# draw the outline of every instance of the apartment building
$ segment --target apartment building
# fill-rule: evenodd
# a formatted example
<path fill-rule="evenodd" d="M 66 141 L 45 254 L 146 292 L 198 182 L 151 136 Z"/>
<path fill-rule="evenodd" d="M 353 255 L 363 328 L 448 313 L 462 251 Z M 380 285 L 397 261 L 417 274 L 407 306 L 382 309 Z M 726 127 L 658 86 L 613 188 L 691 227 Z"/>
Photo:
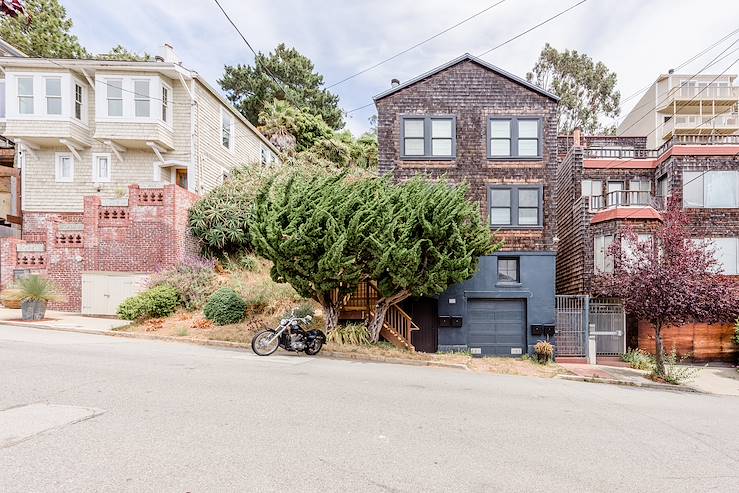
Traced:
<path fill-rule="evenodd" d="M 486 62 L 467 54 L 403 83 L 394 80 L 392 88 L 374 97 L 378 113 L 379 162 L 380 171 L 402 181 L 418 174 L 469 184 L 469 199 L 480 205 L 480 213 L 496 238 L 504 241 L 503 250 L 480 260 L 478 273 L 468 281 L 451 287 L 437 298 L 409 300 L 400 306 L 417 328 L 412 335 L 412 347 L 425 351 L 466 349 L 481 355 L 524 355 L 554 327 L 555 227 L 554 183 L 557 161 L 556 118 L 558 97 Z"/>
<path fill-rule="evenodd" d="M 694 138 L 701 143 L 704 136 L 714 136 L 735 135 L 739 130 L 739 88 L 736 84 L 737 75 L 700 75 L 694 76 L 670 72 L 659 76 L 631 111 L 626 116 L 618 127 L 617 135 L 627 137 L 646 137 L 646 144 L 648 149 L 659 149 L 662 145 L 673 141 L 689 144 Z"/>
<path fill-rule="evenodd" d="M 0 135 L 15 144 L 15 166 L 8 181 L 9 195 L 4 219 L 12 226 L 0 226 L 10 238 L 2 246 L 1 285 L 6 286 L 17 276 L 34 270 L 43 272 L 66 288 L 68 301 L 56 308 L 93 313 L 113 313 L 119 301 L 135 290 L 146 273 L 178 261 L 196 250 L 187 237 L 187 209 L 200 195 L 219 185 L 235 166 L 252 163 L 276 164 L 278 151 L 198 73 L 183 66 L 171 46 L 165 45 L 161 56 L 150 62 L 44 59 L 15 56 L 0 56 Z"/>

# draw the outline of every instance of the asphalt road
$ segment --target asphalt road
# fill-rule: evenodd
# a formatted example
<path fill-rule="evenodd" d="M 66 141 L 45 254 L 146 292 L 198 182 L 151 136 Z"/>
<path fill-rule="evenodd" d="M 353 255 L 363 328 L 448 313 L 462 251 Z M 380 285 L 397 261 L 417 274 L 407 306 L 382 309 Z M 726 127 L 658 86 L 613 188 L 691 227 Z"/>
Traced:
<path fill-rule="evenodd" d="M 287 356 L 260 358 L 250 353 L 170 343 L 0 326 L 0 492 L 88 492 L 366 491 L 479 492 L 502 491 L 739 491 L 739 398 L 688 394 L 566 381 L 469 373 L 461 370 L 426 368 Z"/>

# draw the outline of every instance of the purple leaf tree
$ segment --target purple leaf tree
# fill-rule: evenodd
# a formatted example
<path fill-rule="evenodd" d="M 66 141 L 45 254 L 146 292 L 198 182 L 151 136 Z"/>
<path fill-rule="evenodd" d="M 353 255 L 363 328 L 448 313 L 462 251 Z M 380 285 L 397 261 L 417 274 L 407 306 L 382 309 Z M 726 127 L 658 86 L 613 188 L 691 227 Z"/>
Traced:
<path fill-rule="evenodd" d="M 650 322 L 654 329 L 656 346 L 655 359 L 655 373 L 660 377 L 665 377 L 663 337 L 662 331 L 665 327 L 698 321 L 705 323 L 729 322 L 735 320 L 739 312 L 739 286 L 735 280 L 721 274 L 721 265 L 716 259 L 714 249 L 707 243 L 691 239 L 686 214 L 677 207 L 671 207 L 663 216 L 663 223 L 655 232 L 650 241 L 639 241 L 637 235 L 630 229 L 621 230 L 620 241 L 614 241 L 608 252 L 614 259 L 614 272 L 598 274 L 594 281 L 596 295 L 621 298 L 626 312 L 638 319 Z"/>

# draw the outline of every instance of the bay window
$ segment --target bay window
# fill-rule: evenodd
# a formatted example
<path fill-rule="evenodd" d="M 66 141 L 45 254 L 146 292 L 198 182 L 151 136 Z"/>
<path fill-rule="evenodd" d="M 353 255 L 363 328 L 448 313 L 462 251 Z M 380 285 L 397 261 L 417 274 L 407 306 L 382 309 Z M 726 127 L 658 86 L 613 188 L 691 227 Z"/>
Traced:
<path fill-rule="evenodd" d="M 83 106 L 83 87 L 75 82 L 74 86 L 75 90 L 74 111 L 74 117 L 79 120 L 82 120 Z"/>
<path fill-rule="evenodd" d="M 34 87 L 33 77 L 18 77 L 17 80 L 18 108 L 18 114 L 34 114 Z"/>
<path fill-rule="evenodd" d="M 123 83 L 122 79 L 106 79 L 107 93 L 107 116 L 112 117 L 123 117 Z"/>
<path fill-rule="evenodd" d="M 45 78 L 45 85 L 46 107 L 46 114 L 51 115 L 61 115 L 62 111 L 62 103 L 61 80 L 60 78 Z"/>
<path fill-rule="evenodd" d="M 142 117 L 146 118 L 150 116 L 150 80 L 134 80 L 134 97 L 135 117 Z"/>

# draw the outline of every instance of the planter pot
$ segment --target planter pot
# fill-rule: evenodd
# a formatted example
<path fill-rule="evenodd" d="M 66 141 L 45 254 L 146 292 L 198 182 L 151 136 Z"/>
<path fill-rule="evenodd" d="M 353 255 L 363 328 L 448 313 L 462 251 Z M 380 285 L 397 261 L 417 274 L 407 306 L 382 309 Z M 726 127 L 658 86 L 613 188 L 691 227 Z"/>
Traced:
<path fill-rule="evenodd" d="M 42 320 L 45 315 L 47 303 L 46 301 L 25 301 L 21 303 L 22 317 L 23 320 Z"/>

